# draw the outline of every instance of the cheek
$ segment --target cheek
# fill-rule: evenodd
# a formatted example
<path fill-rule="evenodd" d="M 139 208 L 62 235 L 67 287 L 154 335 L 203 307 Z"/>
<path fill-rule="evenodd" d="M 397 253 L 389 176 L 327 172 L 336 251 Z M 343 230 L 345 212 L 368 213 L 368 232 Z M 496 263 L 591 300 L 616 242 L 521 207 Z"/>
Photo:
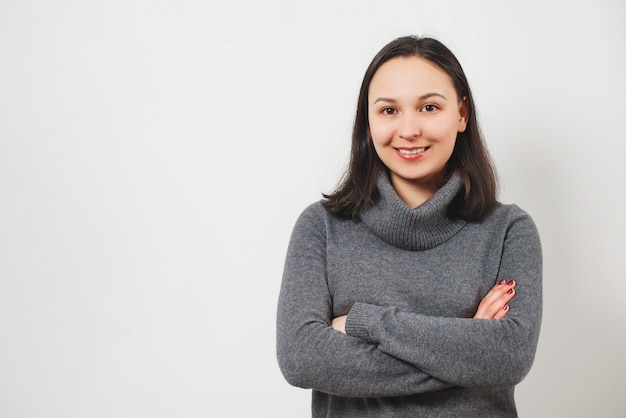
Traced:
<path fill-rule="evenodd" d="M 369 128 L 370 135 L 373 141 L 375 146 L 380 145 L 388 145 L 393 138 L 393 131 L 388 125 L 376 124 L 370 124 L 370 130 Z"/>
<path fill-rule="evenodd" d="M 382 153 L 384 145 L 379 142 L 374 138 L 376 137 L 372 137 L 372 141 L 373 147 L 376 153 L 379 157 L 380 158 L 382 158 Z"/>
<path fill-rule="evenodd" d="M 456 139 L 458 132 L 458 125 L 456 122 L 452 123 L 452 121 L 445 121 L 442 123 L 432 123 L 424 126 L 423 130 L 423 134 L 428 137 L 439 142 L 450 142 L 454 143 Z"/>
<path fill-rule="evenodd" d="M 390 149 L 391 139 L 386 139 L 386 136 L 381 136 L 380 133 L 377 136 L 375 132 L 371 132 L 371 138 L 373 147 L 377 155 L 383 162 L 386 161 L 386 156 Z"/>

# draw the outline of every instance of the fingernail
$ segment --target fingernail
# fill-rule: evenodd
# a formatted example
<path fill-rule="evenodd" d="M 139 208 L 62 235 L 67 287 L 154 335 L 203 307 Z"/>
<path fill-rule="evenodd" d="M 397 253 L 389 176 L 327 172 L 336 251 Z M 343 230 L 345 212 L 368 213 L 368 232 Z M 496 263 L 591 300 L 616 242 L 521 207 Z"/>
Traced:
<path fill-rule="evenodd" d="M 504 285 L 506 283 L 504 279 L 503 279 L 497 284 L 500 286 Z"/>
<path fill-rule="evenodd" d="M 510 306 L 506 305 L 501 309 L 504 311 L 508 310 L 510 308 L 508 307 Z"/>
<path fill-rule="evenodd" d="M 508 286 L 512 286 L 514 284 L 514 280 L 510 280 L 508 283 Z"/>
<path fill-rule="evenodd" d="M 509 289 L 507 292 L 507 294 L 512 294 L 513 293 L 513 289 Z"/>

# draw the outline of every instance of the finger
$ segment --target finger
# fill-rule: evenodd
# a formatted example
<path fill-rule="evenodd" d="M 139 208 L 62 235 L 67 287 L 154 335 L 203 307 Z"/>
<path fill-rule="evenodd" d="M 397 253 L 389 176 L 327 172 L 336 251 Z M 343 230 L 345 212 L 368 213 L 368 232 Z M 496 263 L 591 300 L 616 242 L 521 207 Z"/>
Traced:
<path fill-rule="evenodd" d="M 344 315 L 333 319 L 331 323 L 331 327 L 335 330 L 345 334 L 345 325 L 347 317 L 348 316 Z"/>
<path fill-rule="evenodd" d="M 495 315 L 493 319 L 504 319 L 508 314 L 510 310 L 510 308 L 508 304 L 507 304 L 499 310 Z"/>
<path fill-rule="evenodd" d="M 502 315 L 503 314 L 499 311 L 508 304 L 512 300 L 515 295 L 515 289 L 516 283 L 512 280 L 508 282 L 501 281 L 497 284 L 491 290 L 480 303 L 474 318 L 491 319 L 495 318 L 498 314 Z"/>
<path fill-rule="evenodd" d="M 487 306 L 486 312 L 489 318 L 496 318 L 503 313 L 502 309 L 505 309 L 504 317 L 508 312 L 508 306 L 509 302 L 513 299 L 516 293 L 514 288 L 514 284 L 507 284 L 503 290 L 499 291 L 497 297 L 494 297 Z"/>
<path fill-rule="evenodd" d="M 489 302 L 495 301 L 501 298 L 507 294 L 510 294 L 510 291 L 516 287 L 516 282 L 513 280 L 506 282 L 500 281 L 487 295 L 484 299 Z"/>

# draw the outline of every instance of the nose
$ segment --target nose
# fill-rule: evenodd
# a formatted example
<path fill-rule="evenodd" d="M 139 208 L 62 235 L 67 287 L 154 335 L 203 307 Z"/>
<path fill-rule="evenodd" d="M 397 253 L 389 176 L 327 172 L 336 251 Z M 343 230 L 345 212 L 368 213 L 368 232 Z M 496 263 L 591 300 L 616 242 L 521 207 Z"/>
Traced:
<path fill-rule="evenodd" d="M 418 115 L 411 113 L 402 115 L 404 116 L 399 120 L 398 134 L 402 139 L 412 140 L 418 138 L 421 134 L 421 126 Z"/>

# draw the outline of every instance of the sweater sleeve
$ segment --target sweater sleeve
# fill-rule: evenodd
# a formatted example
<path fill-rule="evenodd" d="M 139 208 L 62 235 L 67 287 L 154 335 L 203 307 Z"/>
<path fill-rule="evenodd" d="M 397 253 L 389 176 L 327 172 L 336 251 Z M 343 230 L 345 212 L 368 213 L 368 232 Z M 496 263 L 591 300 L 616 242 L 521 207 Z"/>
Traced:
<path fill-rule="evenodd" d="M 348 314 L 346 329 L 348 334 L 363 339 L 387 354 L 405 361 L 436 378 L 460 386 L 509 385 L 519 383 L 529 371 L 534 359 L 540 328 L 542 305 L 542 258 L 539 237 L 532 219 L 524 212 L 518 209 L 516 217 L 511 221 L 504 240 L 499 272 L 500 278 L 517 280 L 516 295 L 510 303 L 510 312 L 504 320 L 489 320 L 465 318 L 436 317 L 401 311 L 392 306 L 384 307 L 356 302 Z"/>
<path fill-rule="evenodd" d="M 453 386 L 424 372 L 414 365 L 382 351 L 365 340 L 337 332 L 329 325 L 332 319 L 332 299 L 326 279 L 326 251 L 325 226 L 321 210 L 312 206 L 301 215 L 294 228 L 287 253 L 278 306 L 277 321 L 277 357 L 282 373 L 290 384 L 340 396 L 367 397 L 397 396 L 434 391 Z"/>

